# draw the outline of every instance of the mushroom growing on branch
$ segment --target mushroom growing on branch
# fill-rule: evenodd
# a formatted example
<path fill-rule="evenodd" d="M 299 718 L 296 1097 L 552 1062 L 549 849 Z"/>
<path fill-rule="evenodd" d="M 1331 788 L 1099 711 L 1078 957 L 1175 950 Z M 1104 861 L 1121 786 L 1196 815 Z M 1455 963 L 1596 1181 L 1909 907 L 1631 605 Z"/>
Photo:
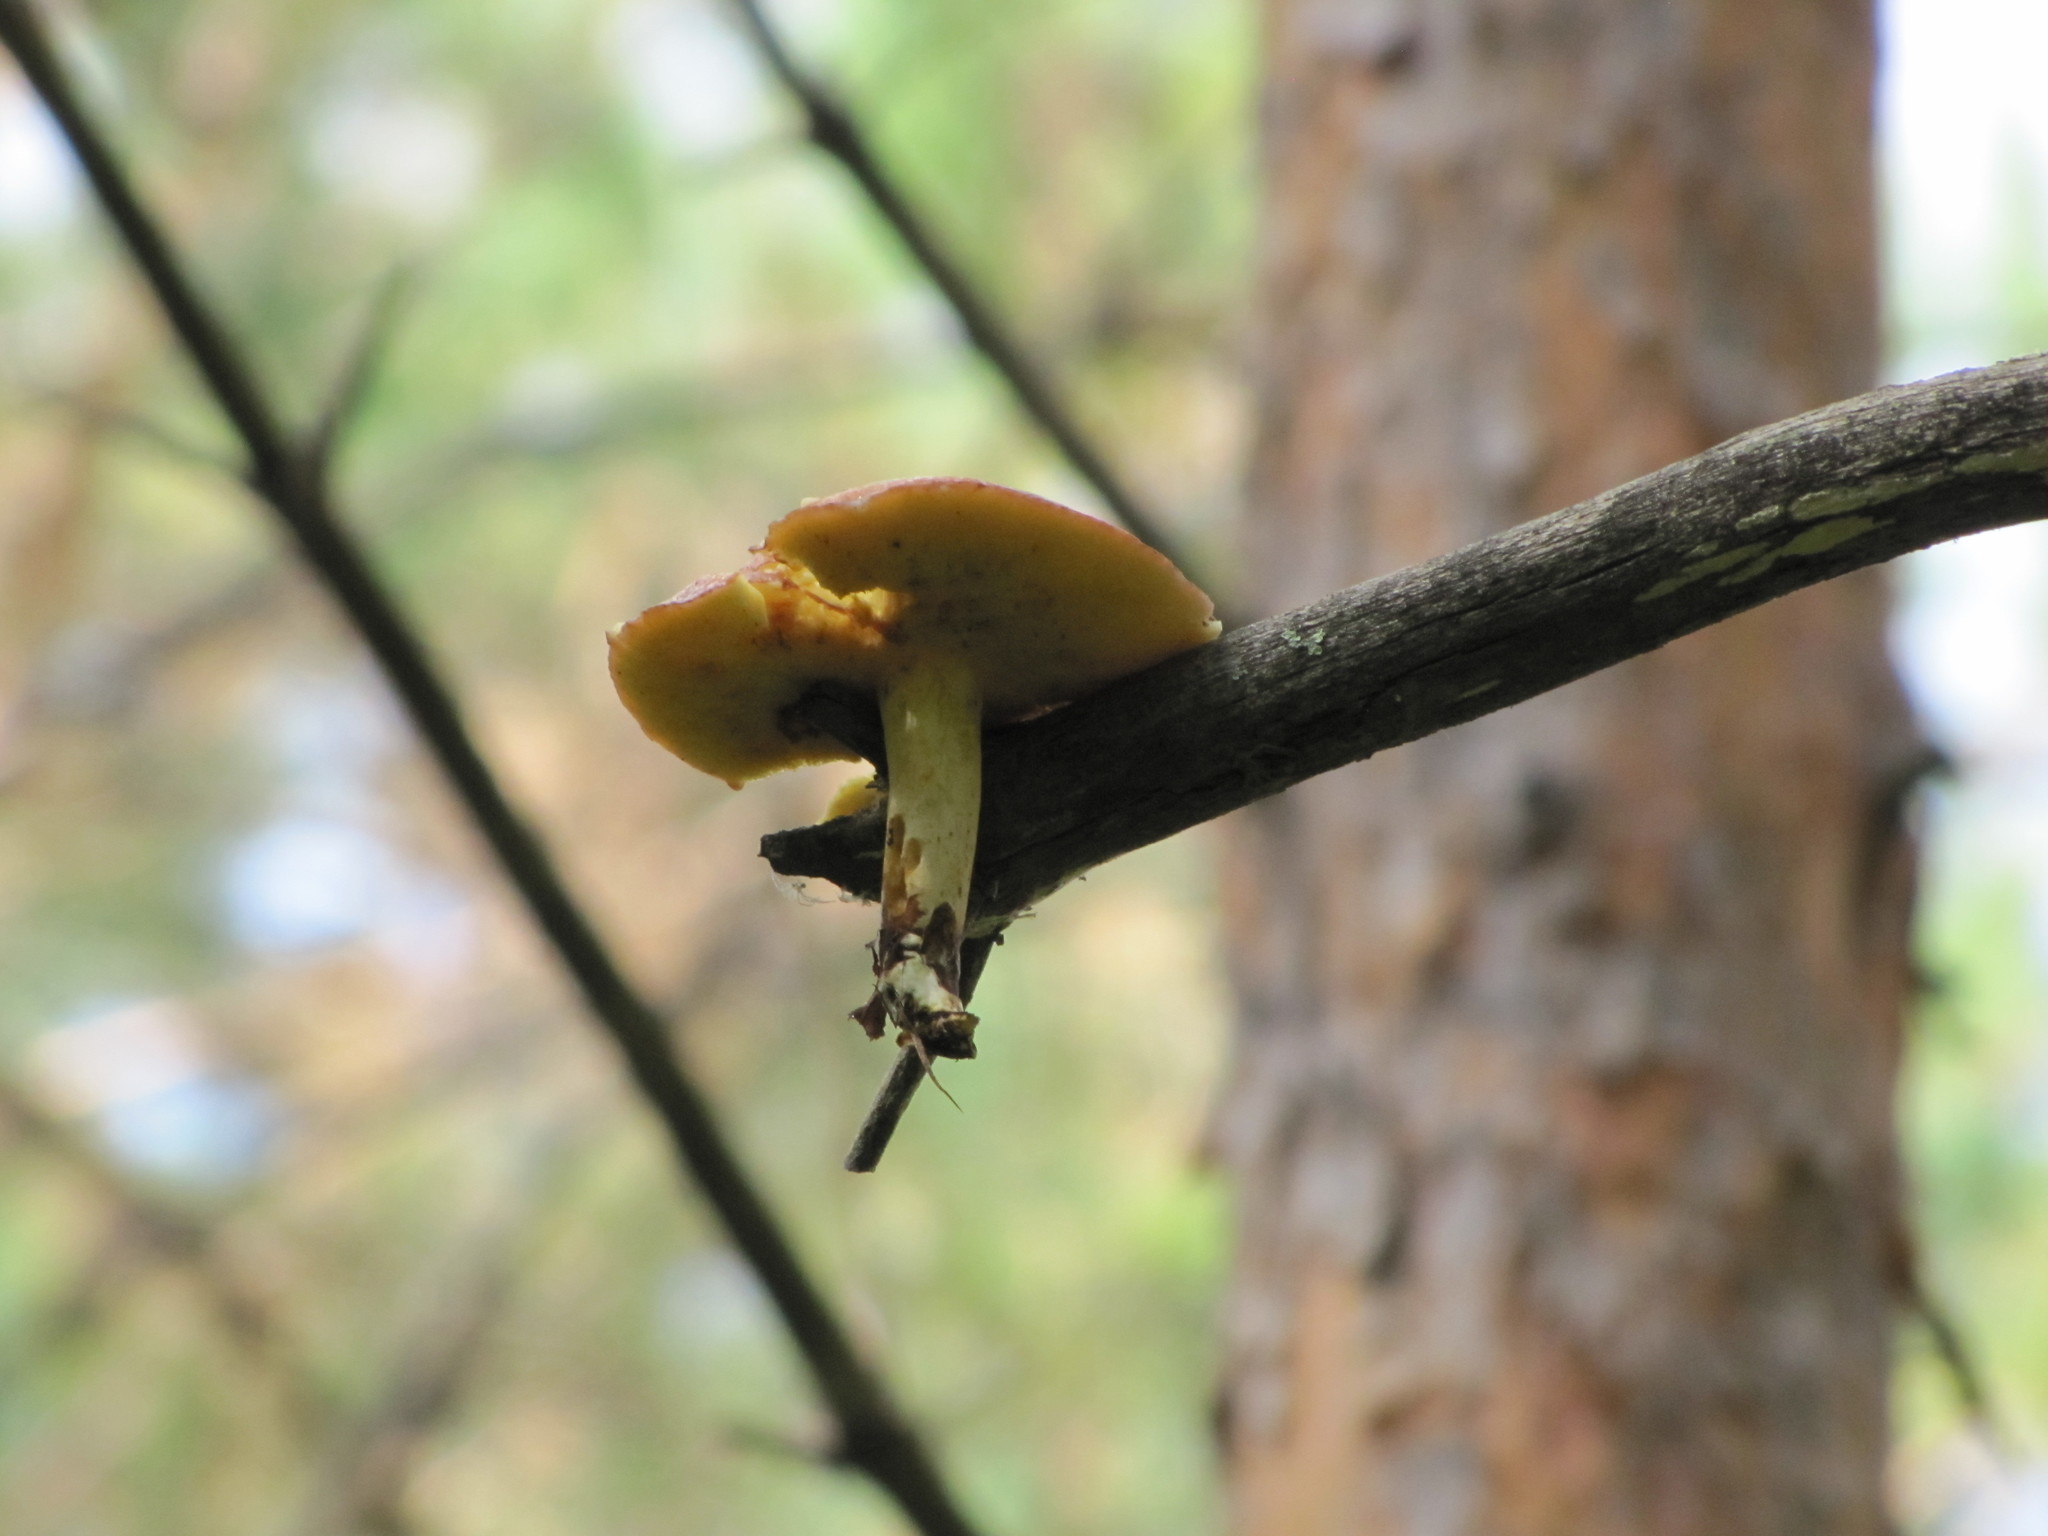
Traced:
<path fill-rule="evenodd" d="M 751 561 L 734 575 L 704 579 L 611 632 L 611 671 L 621 699 L 649 736 L 689 764 L 734 785 L 797 764 L 852 759 L 850 748 L 799 719 L 798 702 L 819 683 L 872 693 L 882 721 L 881 763 L 888 797 L 875 993 L 854 1015 L 874 1039 L 891 1024 L 927 1068 L 932 1057 L 972 1057 L 975 1020 L 962 1003 L 961 943 L 970 931 L 968 900 L 981 806 L 981 730 L 1061 704 L 1217 636 L 1211 601 L 1162 556 L 1114 526 L 1037 497 L 972 479 L 930 478 L 887 482 L 808 502 L 773 525 Z"/>

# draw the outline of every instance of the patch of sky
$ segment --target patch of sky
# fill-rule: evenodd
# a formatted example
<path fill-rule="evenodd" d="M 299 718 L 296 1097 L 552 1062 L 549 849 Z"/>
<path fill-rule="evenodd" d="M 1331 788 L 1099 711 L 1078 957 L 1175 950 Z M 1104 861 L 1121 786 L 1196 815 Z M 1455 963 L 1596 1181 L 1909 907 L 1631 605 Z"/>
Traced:
<path fill-rule="evenodd" d="M 72 158 L 50 118 L 18 76 L 10 73 L 0 79 L 0 240 L 22 241 L 50 233 L 68 223 L 80 207 L 81 183 Z"/>
<path fill-rule="evenodd" d="M 349 817 L 373 816 L 384 802 L 376 777 L 407 744 L 405 730 L 377 679 L 363 667 L 329 671 L 291 670 L 276 674 L 252 702 L 251 723 L 278 772 L 280 798 L 294 808 Z"/>
<path fill-rule="evenodd" d="M 652 139 L 668 153 L 688 158 L 715 159 L 735 153 L 763 139 L 776 115 L 773 91 L 749 45 L 720 14 L 698 0 L 625 0 L 613 13 L 604 41 L 607 63 Z"/>
<path fill-rule="evenodd" d="M 63 1113 L 85 1119 L 114 1158 L 149 1175 L 209 1189 L 235 1185 L 259 1173 L 280 1129 L 280 1110 L 261 1083 L 221 1067 L 214 1059 L 198 1021 L 184 1004 L 166 998 L 112 1002 L 90 1007 L 39 1036 L 29 1051 L 28 1073 L 43 1097 Z"/>
<path fill-rule="evenodd" d="M 309 816 L 284 816 L 269 822 L 232 845 L 223 863 L 220 888 L 229 930 L 239 944 L 260 952 L 286 953 L 324 947 L 358 937 L 370 929 L 403 879 L 393 852 L 376 834 L 345 821 Z"/>
<path fill-rule="evenodd" d="M 872 307 L 869 320 L 871 342 L 885 362 L 904 366 L 960 356 L 968 339 L 953 308 L 926 283 L 902 283 Z"/>
<path fill-rule="evenodd" d="M 491 149 L 487 125 L 476 109 L 452 88 L 423 77 L 411 62 L 408 43 L 400 29 L 388 28 L 370 32 L 312 101 L 305 127 L 305 152 L 312 174 L 342 200 L 424 236 L 439 233 L 460 222 L 473 207 L 489 176 Z"/>
<path fill-rule="evenodd" d="M 740 1346 L 757 1346 L 773 1338 L 777 1330 L 758 1282 L 748 1268 L 730 1250 L 720 1247 L 693 1251 L 676 1259 L 663 1271 L 655 1298 L 655 1327 L 659 1338 L 682 1354 L 696 1356 Z"/>
<path fill-rule="evenodd" d="M 603 390 L 596 372 L 587 361 L 571 352 L 553 352 L 526 359 L 507 378 L 499 401 L 496 426 L 500 436 L 533 452 L 571 452 L 590 443 L 604 420 Z"/>
<path fill-rule="evenodd" d="M 234 940 L 254 952 L 288 956 L 367 938 L 398 968 L 422 984 L 449 981 L 465 967 L 474 945 L 474 920 L 469 898 L 458 882 L 402 856 L 385 834 L 388 807 L 378 777 L 405 739 L 379 686 L 364 673 L 349 671 L 328 674 L 295 672 L 281 676 L 255 701 L 254 723 L 279 772 L 273 813 L 229 844 L 220 862 L 218 892 L 224 923 Z"/>
<path fill-rule="evenodd" d="M 1936 1536 L 2041 1536 L 2048 1531 L 2048 1463 L 2008 1465 L 1982 1446 L 1958 1446 L 1939 1469 L 1938 1478 L 1950 1492 L 1942 1519 L 1932 1528 Z"/>
<path fill-rule="evenodd" d="M 1947 750 L 1962 759 L 2007 767 L 2048 767 L 2048 635 L 2042 617 L 2048 593 L 2048 527 L 2031 523 L 1950 543 L 1917 555 L 1908 568 L 1892 636 L 1896 662 L 1925 726 Z"/>
<path fill-rule="evenodd" d="M 2048 54 L 2048 5 L 2038 0 L 1885 0 L 1882 10 L 1883 48 L 1879 93 L 1890 305 L 1897 340 L 1889 371 L 1894 380 L 1914 379 L 1996 359 L 2009 321 L 1999 268 L 2014 246 L 2048 252 L 2048 90 L 2041 67 Z"/>
<path fill-rule="evenodd" d="M 2042 61 L 2048 58 L 2048 7 L 2039 0 L 1883 0 L 1879 97 L 1891 379 L 1908 380 L 1990 362 L 2048 343 L 2033 312 L 2048 302 L 2048 91 L 2042 85 Z M 1924 889 L 1930 904 L 1989 880 L 2016 879 L 2026 894 L 2026 942 L 2036 974 L 2048 975 L 2048 527 L 2036 523 L 1949 544 L 1902 562 L 1892 652 L 1924 729 L 1958 764 L 1955 779 L 1928 797 Z M 1958 1427 L 1905 1492 L 1944 1536 L 2035 1536 L 2048 1530 L 2048 1465 L 2037 1453 L 2003 1460 L 1976 1452 L 1974 1437 Z M 2023 1078 L 1983 1085 L 1982 1113 L 1998 1120 L 2005 1156 L 2017 1160 L 2048 1157 L 2048 1019 L 2022 1022 L 2034 1042 Z M 1995 1351 L 1983 1357 L 1997 1398 L 2001 1365 Z"/>

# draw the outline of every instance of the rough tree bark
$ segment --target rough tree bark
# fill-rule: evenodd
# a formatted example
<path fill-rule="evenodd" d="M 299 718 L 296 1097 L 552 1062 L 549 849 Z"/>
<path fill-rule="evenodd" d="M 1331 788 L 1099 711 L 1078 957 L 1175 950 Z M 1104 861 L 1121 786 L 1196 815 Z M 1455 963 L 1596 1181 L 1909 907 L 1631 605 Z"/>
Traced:
<path fill-rule="evenodd" d="M 1912 874 L 1898 808 L 1921 751 L 1882 654 L 1883 581 L 1867 572 L 1784 600 L 1540 699 L 1304 785 L 1239 817 L 1228 889 L 1243 1025 L 1215 1139 L 1240 1188 L 1241 1238 L 1229 1309 L 1222 1421 L 1238 1528 L 1245 1533 L 1879 1533 L 1885 1382 L 1898 1247 L 1891 1105 Z M 1262 605 L 1275 610 L 1460 545 L 1777 417 L 1868 387 L 1876 354 L 1869 112 L 1873 48 L 1868 0 L 1268 0 L 1260 441 L 1253 474 L 1252 558 Z"/>

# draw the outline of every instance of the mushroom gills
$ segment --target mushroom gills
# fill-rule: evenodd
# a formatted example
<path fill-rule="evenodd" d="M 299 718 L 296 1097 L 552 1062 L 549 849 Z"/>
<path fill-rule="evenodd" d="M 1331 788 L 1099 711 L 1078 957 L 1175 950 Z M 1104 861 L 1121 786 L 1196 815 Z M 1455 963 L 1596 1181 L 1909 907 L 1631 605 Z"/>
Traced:
<path fill-rule="evenodd" d="M 975 1020 L 961 1002 L 961 943 L 966 925 L 981 798 L 981 690 L 969 663 L 956 655 L 928 653 L 912 657 L 903 671 L 881 686 L 880 703 L 889 771 L 881 933 L 876 952 L 874 996 L 855 1016 L 873 1037 L 880 1037 L 885 1019 L 924 1057 L 972 1058 Z"/>

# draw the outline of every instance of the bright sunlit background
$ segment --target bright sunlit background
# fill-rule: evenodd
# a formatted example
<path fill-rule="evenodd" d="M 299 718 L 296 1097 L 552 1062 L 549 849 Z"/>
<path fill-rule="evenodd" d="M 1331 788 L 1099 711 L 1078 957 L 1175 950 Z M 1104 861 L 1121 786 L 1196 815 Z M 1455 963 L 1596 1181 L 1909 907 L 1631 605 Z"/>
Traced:
<path fill-rule="evenodd" d="M 1911 1528 L 1992 1536 L 2039 1536 L 2048 1530 L 2048 1113 L 2048 654 L 2048 524 L 2032 524 L 1943 546 L 1902 563 L 1894 653 L 1926 728 L 1957 770 L 1929 792 L 1921 941 L 1927 992 L 1912 1042 L 1902 1108 L 1924 1262 L 1936 1297 L 1956 1318 L 1986 1378 L 1995 1434 L 1968 1427 L 1922 1333 L 1903 1339 L 1894 1471 L 1898 1508 Z M 1905 380 L 2048 348 L 2048 99 L 2039 64 L 2048 57 L 2048 8 L 2030 0 L 1887 0 L 1881 101 L 1892 379 Z"/>
<path fill-rule="evenodd" d="M 984 1059 L 946 1075 L 963 1113 L 926 1094 L 879 1180 L 845 1181 L 835 1167 L 885 1060 L 843 1016 L 861 998 L 867 914 L 769 888 L 752 848 L 759 832 L 816 814 L 841 775 L 816 770 L 731 795 L 649 748 L 610 697 L 599 640 L 606 625 L 739 554 L 800 496 L 913 470 L 980 474 L 1090 504 L 1031 431 L 709 1 L 99 0 L 64 10 L 74 61 L 221 299 L 297 412 L 311 413 L 390 271 L 413 271 L 384 370 L 342 459 L 350 505 L 461 689 L 476 727 L 640 978 L 674 1008 L 679 1038 L 857 1331 L 944 1439 L 967 1496 L 998 1531 L 1189 1533 L 1218 1525 L 1206 1418 L 1227 1212 L 1199 1151 L 1227 1022 L 1201 834 L 1106 868 L 1015 931 L 982 989 Z M 824 1428 L 753 1282 L 722 1248 L 344 632 L 225 474 L 231 448 L 103 237 L 63 150 L 12 73 L 0 73 L 0 1383 L 0 1523 L 13 1532 L 640 1531 L 883 1533 L 895 1520 L 865 1486 L 802 1462 Z M 1223 570 L 1246 432 L 1241 368 L 1254 24 L 1245 0 L 801 0 L 776 11 L 864 110 L 889 156 L 1209 570 Z M 1919 1329 L 1901 1332 L 1896 1495 L 1908 1529 L 1994 1536 L 2048 1532 L 2048 531 L 2034 526 L 1908 561 L 1896 652 L 1929 729 L 1958 767 L 1929 797 L 1923 1007 L 1903 1106 L 1930 1283 L 1985 1369 L 2000 1440 L 1969 1424 Z M 2048 9 L 2035 0 L 1889 0 L 1883 104 L 1893 378 L 2048 349 Z"/>

